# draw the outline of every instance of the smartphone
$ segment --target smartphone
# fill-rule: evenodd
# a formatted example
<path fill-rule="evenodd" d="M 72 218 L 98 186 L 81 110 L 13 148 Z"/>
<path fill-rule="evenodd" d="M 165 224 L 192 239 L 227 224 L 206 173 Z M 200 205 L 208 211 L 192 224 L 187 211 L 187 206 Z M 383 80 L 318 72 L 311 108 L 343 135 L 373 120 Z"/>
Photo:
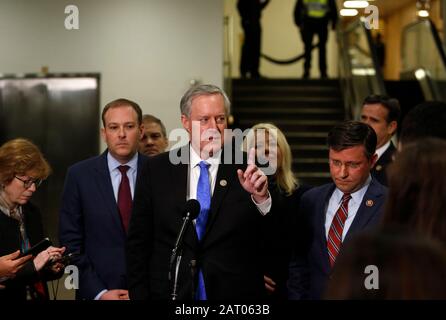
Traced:
<path fill-rule="evenodd" d="M 22 257 L 30 254 L 33 256 L 37 256 L 38 254 L 52 245 L 52 243 L 49 238 L 45 238 L 30 248 L 21 253 L 19 257 Z"/>

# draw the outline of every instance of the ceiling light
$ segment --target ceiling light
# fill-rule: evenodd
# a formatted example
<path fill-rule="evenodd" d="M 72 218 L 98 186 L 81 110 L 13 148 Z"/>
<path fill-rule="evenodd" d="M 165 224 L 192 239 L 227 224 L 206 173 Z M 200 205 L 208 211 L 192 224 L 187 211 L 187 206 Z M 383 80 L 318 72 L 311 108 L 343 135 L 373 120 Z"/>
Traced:
<path fill-rule="evenodd" d="M 429 12 L 426 10 L 419 10 L 417 13 L 419 17 L 424 17 L 422 18 L 427 17 L 429 16 Z"/>
<path fill-rule="evenodd" d="M 343 16 L 354 16 L 358 15 L 358 10 L 354 9 L 341 9 L 340 11 L 340 15 Z"/>
<path fill-rule="evenodd" d="M 369 4 L 368 1 L 345 1 L 344 3 L 344 7 L 347 8 L 364 8 L 368 7 Z"/>

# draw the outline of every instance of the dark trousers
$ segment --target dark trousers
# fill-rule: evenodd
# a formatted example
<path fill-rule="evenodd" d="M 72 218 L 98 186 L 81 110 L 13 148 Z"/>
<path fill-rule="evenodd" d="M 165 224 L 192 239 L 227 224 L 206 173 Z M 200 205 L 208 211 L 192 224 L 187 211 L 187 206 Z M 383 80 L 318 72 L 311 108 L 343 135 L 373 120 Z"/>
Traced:
<path fill-rule="evenodd" d="M 246 77 L 249 72 L 251 77 L 259 77 L 259 62 L 260 58 L 261 38 L 261 29 L 260 22 L 258 21 L 242 20 L 242 25 L 244 32 L 244 42 L 242 47 L 242 51 L 240 65 L 240 72 L 242 77 Z"/>
<path fill-rule="evenodd" d="M 319 56 L 319 64 L 320 74 L 325 76 L 327 72 L 326 61 L 326 44 L 328 36 L 328 23 L 326 19 L 322 19 L 306 18 L 301 28 L 301 34 L 305 49 L 305 62 L 304 67 L 305 73 L 309 73 L 311 67 L 311 63 L 312 45 L 314 35 L 318 35 L 319 46 L 318 44 Z"/>

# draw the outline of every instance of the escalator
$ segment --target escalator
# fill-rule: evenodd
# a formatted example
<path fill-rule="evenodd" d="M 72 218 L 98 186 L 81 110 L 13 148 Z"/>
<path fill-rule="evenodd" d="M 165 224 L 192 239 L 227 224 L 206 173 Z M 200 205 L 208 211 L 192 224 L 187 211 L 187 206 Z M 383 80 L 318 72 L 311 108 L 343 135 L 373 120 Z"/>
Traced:
<path fill-rule="evenodd" d="M 407 26 L 403 31 L 402 35 L 401 56 L 402 64 L 400 80 L 396 81 L 384 80 L 378 61 L 370 30 L 365 27 L 365 22 L 359 19 L 337 33 L 340 45 L 340 76 L 347 113 L 354 119 L 359 119 L 363 99 L 370 94 L 384 94 L 396 98 L 400 101 L 402 112 L 402 117 L 412 108 L 423 101 L 430 100 L 446 101 L 446 60 L 443 46 L 437 31 L 433 24 L 429 19 L 418 21 Z"/>

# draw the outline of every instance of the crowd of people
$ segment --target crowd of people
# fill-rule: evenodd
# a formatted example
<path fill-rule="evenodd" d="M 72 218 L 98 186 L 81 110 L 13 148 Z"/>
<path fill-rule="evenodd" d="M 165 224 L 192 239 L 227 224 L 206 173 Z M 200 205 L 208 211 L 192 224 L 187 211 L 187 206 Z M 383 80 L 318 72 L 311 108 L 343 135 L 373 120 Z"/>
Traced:
<path fill-rule="evenodd" d="M 283 132 L 272 123 L 260 123 L 252 127 L 242 144 L 243 153 L 234 148 L 234 139 L 226 131 L 230 102 L 225 92 L 214 85 L 196 85 L 186 91 L 180 101 L 180 119 L 189 136 L 189 143 L 166 153 L 168 142 L 165 126 L 156 116 L 143 114 L 138 103 L 127 99 L 116 99 L 103 108 L 101 134 L 108 148 L 100 155 L 74 164 L 67 170 L 59 215 L 59 246 L 50 245 L 35 253 L 26 252 L 46 236 L 40 212 L 29 200 L 43 181 L 50 177 L 51 167 L 37 146 L 27 139 L 19 138 L 4 143 L 0 148 L 0 298 L 12 300 L 48 300 L 47 281 L 60 278 L 67 263 L 63 258 L 68 253 L 77 253 L 70 262 L 78 267 L 80 276 L 76 298 L 86 300 L 222 300 L 369 299 L 446 299 L 445 275 L 446 204 L 446 130 L 446 104 L 439 102 L 427 102 L 414 107 L 401 122 L 399 101 L 384 96 L 372 95 L 364 99 L 360 121 L 346 120 L 334 126 L 327 135 L 328 165 L 332 182 L 321 186 L 309 186 L 300 182 L 293 170 L 291 149 Z M 197 199 L 200 206 L 180 237 L 184 215 L 192 214 L 185 206 L 189 199 Z M 377 283 L 365 286 L 366 270 L 373 267 L 380 271 Z M 395 137 L 399 122 L 402 129 L 397 143 Z M 172 248 L 179 249 L 172 261 Z M 178 164 L 171 159 L 183 159 Z"/>

